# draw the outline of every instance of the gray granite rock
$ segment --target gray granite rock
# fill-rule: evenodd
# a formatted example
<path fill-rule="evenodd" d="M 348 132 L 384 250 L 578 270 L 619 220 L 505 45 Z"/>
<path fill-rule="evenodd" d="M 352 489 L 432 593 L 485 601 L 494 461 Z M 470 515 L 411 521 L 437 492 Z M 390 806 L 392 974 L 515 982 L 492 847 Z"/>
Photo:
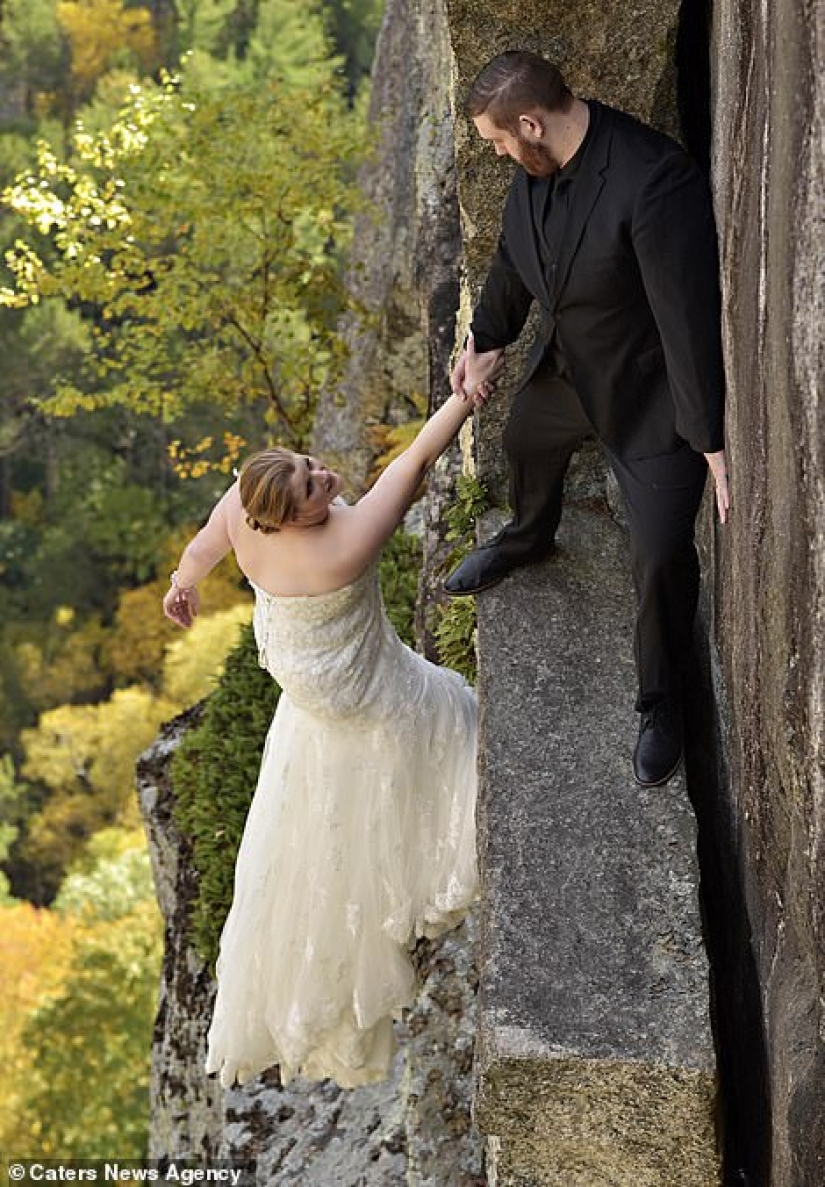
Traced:
<path fill-rule="evenodd" d="M 448 84 L 446 24 L 441 0 L 387 0 L 376 52 L 369 106 L 369 123 L 373 155 L 360 172 L 359 181 L 368 205 L 356 222 L 349 285 L 364 314 L 349 318 L 341 331 L 352 352 L 342 380 L 336 389 L 320 393 L 313 432 L 313 448 L 344 474 L 350 494 L 361 494 L 368 483 L 379 448 L 369 429 L 408 420 L 431 401 L 437 403 L 444 384 L 446 359 L 452 347 L 458 291 L 459 232 L 455 192 L 452 126 Z"/>
<path fill-rule="evenodd" d="M 725 0 L 713 5 L 713 179 L 720 236 L 728 405 L 727 432 L 734 498 L 730 524 L 720 530 L 707 507 L 703 536 L 704 562 L 710 578 L 703 616 L 706 692 L 693 711 L 714 751 L 690 755 L 701 815 L 704 859 L 711 889 L 709 917 L 719 981 L 720 1029 L 732 1170 L 750 1187 L 807 1187 L 825 1182 L 825 751 L 825 421 L 822 328 L 825 321 L 825 13 L 822 6 L 787 0 Z"/>
<path fill-rule="evenodd" d="M 715 1065 L 709 1020 L 708 971 L 699 918 L 694 819 L 681 778 L 662 789 L 642 790 L 633 781 L 629 762 L 636 730 L 632 649 L 633 603 L 624 535 L 607 514 L 572 506 L 565 511 L 555 560 L 521 571 L 478 599 L 483 752 L 479 843 L 484 873 L 476 1119 L 482 1130 L 498 1138 L 498 1182 L 577 1184 L 667 1184 L 669 1170 L 678 1159 L 680 1187 L 710 1187 L 719 1177 L 714 1127 Z"/>
<path fill-rule="evenodd" d="M 583 450 L 569 476 L 567 496 L 579 506 L 565 512 L 562 552 L 549 565 L 523 570 L 479 599 L 482 804 L 479 847 L 484 875 L 476 1119 L 491 1141 L 490 1173 L 500 1184 L 665 1184 L 675 1181 L 705 1187 L 720 1180 L 714 1125 L 715 1065 L 710 1028 L 707 962 L 701 938 L 694 824 L 683 781 L 673 781 L 664 792 L 639 792 L 629 770 L 636 729 L 632 648 L 633 600 L 621 532 L 605 511 L 622 512 L 597 450 Z M 619 106 L 672 133 L 677 130 L 673 52 L 679 24 L 679 4 L 575 6 L 544 2 L 496 5 L 467 0 L 447 0 L 458 102 L 483 62 L 512 45 L 543 51 L 561 66 L 575 91 Z M 458 115 L 456 144 L 469 310 L 495 243 L 509 171 Z M 501 427 L 529 337 L 529 326 L 505 373 L 502 398 L 479 419 L 475 444 L 475 465 L 503 507 L 505 496 Z M 484 537 L 503 519 L 500 513 L 481 526 Z"/>

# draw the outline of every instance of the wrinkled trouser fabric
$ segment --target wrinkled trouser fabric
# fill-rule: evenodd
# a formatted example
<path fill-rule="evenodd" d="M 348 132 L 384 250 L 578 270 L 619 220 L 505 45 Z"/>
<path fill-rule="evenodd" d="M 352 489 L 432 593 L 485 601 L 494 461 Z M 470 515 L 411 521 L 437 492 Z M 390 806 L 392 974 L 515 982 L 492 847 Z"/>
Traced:
<path fill-rule="evenodd" d="M 666 697 L 681 697 L 691 655 L 693 625 L 699 593 L 699 565 L 694 540 L 694 527 L 707 475 L 706 460 L 685 444 L 674 452 L 645 458 L 624 458 L 606 451 L 624 499 L 630 531 L 631 561 L 637 600 L 635 651 L 638 680 L 637 710 L 644 711 Z M 574 389 L 564 378 L 538 373 L 514 396 L 503 438 L 509 469 L 512 520 L 496 538 L 496 545 L 517 564 L 535 560 L 549 552 L 561 517 L 565 474 L 571 458 L 584 439 L 595 434 Z"/>

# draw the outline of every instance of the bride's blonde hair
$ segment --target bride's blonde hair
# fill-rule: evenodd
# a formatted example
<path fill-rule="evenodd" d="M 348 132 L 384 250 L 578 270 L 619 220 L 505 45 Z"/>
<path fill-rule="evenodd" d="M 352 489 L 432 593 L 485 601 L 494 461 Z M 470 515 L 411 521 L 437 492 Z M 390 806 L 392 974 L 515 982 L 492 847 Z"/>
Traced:
<path fill-rule="evenodd" d="M 277 531 L 283 523 L 293 517 L 295 508 L 293 492 L 290 484 L 296 470 L 294 455 L 288 450 L 278 446 L 255 453 L 245 460 L 239 471 L 239 492 L 246 515 L 246 522 L 252 529 L 267 533 Z"/>

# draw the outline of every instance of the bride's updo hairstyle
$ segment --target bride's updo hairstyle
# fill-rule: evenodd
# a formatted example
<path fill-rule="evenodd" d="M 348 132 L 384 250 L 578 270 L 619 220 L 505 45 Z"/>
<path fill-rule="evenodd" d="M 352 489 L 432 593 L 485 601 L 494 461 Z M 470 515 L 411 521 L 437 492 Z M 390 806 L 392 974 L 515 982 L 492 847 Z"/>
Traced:
<path fill-rule="evenodd" d="M 295 510 L 293 492 L 290 484 L 296 469 L 294 455 L 288 450 L 278 446 L 255 453 L 245 460 L 239 471 L 239 491 L 247 522 L 251 528 L 268 534 L 278 530 L 284 522 L 292 518 Z"/>

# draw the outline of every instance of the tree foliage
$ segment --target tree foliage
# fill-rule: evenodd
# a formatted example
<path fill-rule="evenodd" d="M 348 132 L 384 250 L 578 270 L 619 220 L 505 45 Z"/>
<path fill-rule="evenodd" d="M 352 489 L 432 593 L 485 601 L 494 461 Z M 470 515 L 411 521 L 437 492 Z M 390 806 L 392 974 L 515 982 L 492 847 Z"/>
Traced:
<path fill-rule="evenodd" d="M 65 871 L 94 832 L 113 823 L 137 824 L 137 809 L 134 787 L 134 765 L 138 756 L 152 741 L 161 723 L 175 715 L 179 706 L 138 687 L 116 690 L 110 700 L 90 705 L 62 705 L 41 715 L 37 727 L 23 731 L 21 738 L 25 756 L 22 768 L 23 779 L 44 785 L 50 794 L 43 807 L 29 820 L 27 835 L 21 846 L 24 857 L 39 868 L 43 880 L 55 890 Z"/>
<path fill-rule="evenodd" d="M 0 1145 L 21 1157 L 93 1157 L 145 1157 L 149 1118 L 150 1036 L 156 1010 L 162 942 L 162 923 L 156 906 L 144 832 L 107 829 L 94 837 L 65 881 L 55 910 L 38 909 L 21 902 L 0 909 L 0 1054 L 5 1072 L 0 1086 Z"/>
<path fill-rule="evenodd" d="M 222 673 L 226 654 L 236 645 L 241 627 L 249 622 L 251 617 L 251 606 L 248 600 L 244 603 L 197 619 L 189 631 L 173 640 L 167 648 L 163 669 L 163 686 L 165 695 L 183 708 L 190 706 L 209 694 Z"/>
<path fill-rule="evenodd" d="M 359 148 L 356 127 L 332 81 L 299 92 L 274 78 L 266 82 L 221 88 L 217 93 L 170 78 L 161 86 L 135 86 L 129 103 L 106 135 L 76 134 L 73 162 L 63 162 L 44 142 L 39 145 L 37 169 L 6 190 L 5 201 L 46 241 L 18 240 L 6 257 L 15 285 L 0 291 L 0 302 L 20 309 L 53 297 L 95 313 L 92 331 L 93 366 L 81 384 L 66 381 L 44 407 L 60 416 L 116 404 L 171 419 L 206 403 L 226 409 L 263 400 L 275 430 L 297 447 L 306 439 L 318 389 L 333 380 L 344 353 L 335 325 L 346 300 L 341 268 L 356 194 L 351 166 Z"/>
<path fill-rule="evenodd" d="M 60 607 L 56 612 L 53 620 L 37 640 L 25 639 L 15 645 L 14 652 L 22 690 L 29 702 L 42 711 L 80 700 L 93 700 L 106 694 L 106 674 L 100 658 L 108 634 L 97 617 L 90 617 L 78 625 L 71 607 Z"/>
<path fill-rule="evenodd" d="M 118 63 L 134 61 L 136 65 L 146 71 L 157 65 L 158 51 L 157 40 L 150 11 L 144 7 L 129 6 L 122 0 L 56 0 L 56 12 L 58 23 L 68 43 L 70 51 L 70 82 L 73 108 L 91 97 L 98 81 L 110 67 Z"/>
<path fill-rule="evenodd" d="M 4 1071 L 0 1084 L 0 1148 L 9 1153 L 22 1154 L 25 1146 L 35 1153 L 38 1149 L 30 1137 L 30 1126 L 36 1119 L 28 1117 L 24 1098 L 30 1078 L 32 1054 L 23 1037 L 26 1022 L 43 996 L 61 984 L 70 961 L 73 942 L 78 926 L 74 918 L 64 919 L 48 909 L 35 907 L 25 901 L 0 907 L 0 1057 Z"/>
<path fill-rule="evenodd" d="M 180 630 L 158 611 L 169 584 L 168 573 L 173 569 L 184 543 L 192 535 L 191 531 L 174 534 L 177 545 L 162 567 L 162 576 L 144 585 L 123 591 L 120 596 L 113 624 L 105 642 L 106 666 L 117 686 L 140 683 L 157 692 L 161 692 L 164 676 L 164 656 L 170 645 L 177 643 L 180 650 L 198 647 L 198 634 L 181 636 Z M 201 597 L 201 622 L 206 623 L 215 612 L 230 610 L 249 600 L 249 591 L 233 558 L 228 556 L 211 574 Z M 198 699 L 198 695 L 170 693 L 167 686 L 166 695 L 187 705 Z M 229 647 L 224 639 L 220 653 L 221 660 Z"/>
<path fill-rule="evenodd" d="M 140 904 L 154 901 L 154 885 L 149 854 L 144 830 L 109 827 L 99 831 L 92 836 L 80 856 L 73 864 L 62 883 L 53 905 L 54 911 L 81 917 L 87 922 L 116 919 L 133 912 Z"/>
<path fill-rule="evenodd" d="M 17 91 L 20 99 L 21 115 L 32 118 L 45 106 L 49 96 L 53 95 L 61 86 L 64 62 L 62 38 L 57 18 L 55 0 L 4 0 L 0 13 L 0 86 L 11 92 Z"/>
<path fill-rule="evenodd" d="M 148 1136 L 151 1035 L 156 1008 L 162 945 L 162 928 L 155 903 L 146 902 L 119 918 L 101 921 L 78 931 L 62 983 L 43 998 L 28 1017 L 20 1037 L 31 1061 L 26 1082 L 18 1097 L 18 1126 L 14 1150 L 23 1156 L 110 1158 L 115 1149 L 121 1158 L 145 1157 Z"/>

